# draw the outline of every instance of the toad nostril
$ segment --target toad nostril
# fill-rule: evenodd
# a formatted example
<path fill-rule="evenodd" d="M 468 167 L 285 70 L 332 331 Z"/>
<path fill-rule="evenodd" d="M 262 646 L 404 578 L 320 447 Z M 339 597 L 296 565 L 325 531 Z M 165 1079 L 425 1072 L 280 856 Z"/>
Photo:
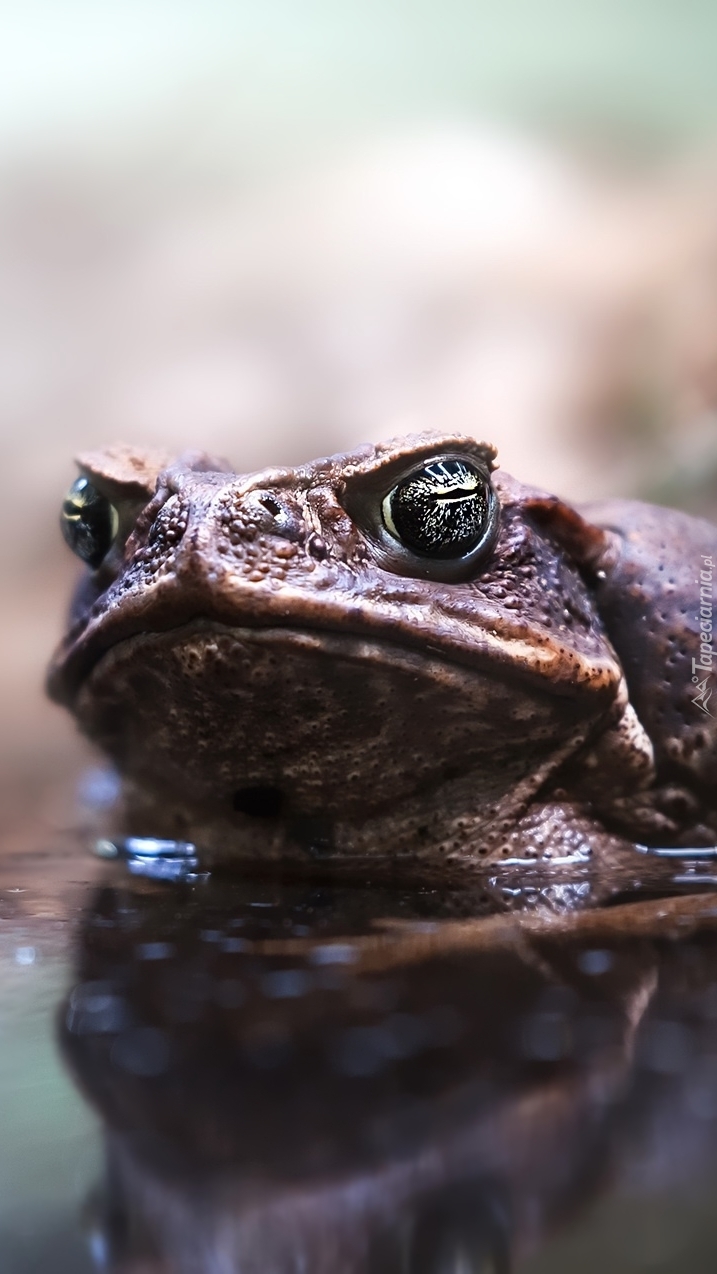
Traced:
<path fill-rule="evenodd" d="M 279 788 L 268 785 L 256 785 L 237 790 L 233 796 L 233 807 L 236 811 L 251 817 L 266 818 L 278 817 L 283 804 L 283 795 Z"/>
<path fill-rule="evenodd" d="M 254 490 L 239 498 L 237 513 L 241 519 L 249 518 L 260 529 L 272 535 L 277 535 L 287 538 L 298 538 L 301 532 L 302 520 L 289 501 L 285 500 L 266 490 Z"/>

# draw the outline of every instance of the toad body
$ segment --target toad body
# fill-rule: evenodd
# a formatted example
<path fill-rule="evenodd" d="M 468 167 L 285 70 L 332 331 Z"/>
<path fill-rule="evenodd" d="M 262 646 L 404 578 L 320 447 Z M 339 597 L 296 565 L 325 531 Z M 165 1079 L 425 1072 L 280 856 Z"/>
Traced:
<path fill-rule="evenodd" d="M 433 433 L 410 436 L 299 466 L 238 475 L 226 463 L 199 453 L 173 459 L 119 448 L 79 457 L 80 475 L 62 507 L 65 538 L 88 566 L 74 599 L 69 626 L 49 673 L 50 694 L 71 709 L 84 732 L 109 754 L 125 779 L 124 826 L 135 834 L 193 840 L 208 864 L 233 862 L 393 873 L 411 869 L 437 878 L 507 859 L 572 861 L 591 855 L 605 862 L 635 846 L 713 846 L 717 840 L 717 676 L 710 625 L 717 529 L 676 511 L 621 500 L 579 509 L 495 471 L 495 449 L 468 437 Z"/>

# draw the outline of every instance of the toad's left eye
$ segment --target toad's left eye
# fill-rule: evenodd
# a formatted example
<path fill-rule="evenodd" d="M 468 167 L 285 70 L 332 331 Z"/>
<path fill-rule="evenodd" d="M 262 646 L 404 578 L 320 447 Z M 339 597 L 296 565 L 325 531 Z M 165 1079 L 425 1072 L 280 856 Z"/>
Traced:
<path fill-rule="evenodd" d="M 382 507 L 384 523 L 390 534 L 408 549 L 421 556 L 437 559 L 457 559 L 471 553 L 483 543 L 491 532 L 493 520 L 493 493 L 486 475 L 468 460 L 460 457 L 445 457 L 429 462 L 402 479 L 385 497 Z"/>
<path fill-rule="evenodd" d="M 86 477 L 79 477 L 71 487 L 63 503 L 61 513 L 61 526 L 64 538 L 73 552 L 95 569 L 99 566 L 109 551 L 118 529 L 118 514 L 112 503 L 92 485 Z"/>

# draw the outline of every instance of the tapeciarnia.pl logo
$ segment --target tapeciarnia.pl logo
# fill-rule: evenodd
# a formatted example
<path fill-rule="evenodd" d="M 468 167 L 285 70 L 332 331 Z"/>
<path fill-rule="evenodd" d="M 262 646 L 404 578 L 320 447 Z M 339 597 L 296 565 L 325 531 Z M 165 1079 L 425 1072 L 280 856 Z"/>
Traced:
<path fill-rule="evenodd" d="M 712 689 L 710 685 L 710 677 L 713 671 L 714 656 L 713 637 L 713 589 L 712 585 L 714 569 L 712 556 L 701 555 L 702 566 L 697 582 L 699 586 L 699 612 L 696 617 L 699 623 L 700 645 L 699 659 L 692 658 L 692 681 L 696 687 L 696 693 L 690 701 L 706 715 L 713 716 L 708 705 L 712 695 Z"/>

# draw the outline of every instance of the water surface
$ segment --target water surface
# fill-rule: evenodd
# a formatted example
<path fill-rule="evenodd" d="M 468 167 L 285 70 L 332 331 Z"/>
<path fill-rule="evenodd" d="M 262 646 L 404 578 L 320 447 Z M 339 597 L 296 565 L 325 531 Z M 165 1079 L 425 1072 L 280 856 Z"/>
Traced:
<path fill-rule="evenodd" d="M 600 1272 L 714 1270 L 717 1246 L 717 900 L 706 873 L 688 874 L 675 895 L 632 879 L 604 908 L 575 911 L 570 891 L 531 886 L 520 907 L 502 881 L 455 892 L 232 879 L 167 884 L 130 876 L 124 865 L 95 860 L 82 837 L 5 856 L 0 871 L 0 1267 L 3 1273 L 113 1271 L 117 1274 L 270 1274 L 450 1274 Z"/>

